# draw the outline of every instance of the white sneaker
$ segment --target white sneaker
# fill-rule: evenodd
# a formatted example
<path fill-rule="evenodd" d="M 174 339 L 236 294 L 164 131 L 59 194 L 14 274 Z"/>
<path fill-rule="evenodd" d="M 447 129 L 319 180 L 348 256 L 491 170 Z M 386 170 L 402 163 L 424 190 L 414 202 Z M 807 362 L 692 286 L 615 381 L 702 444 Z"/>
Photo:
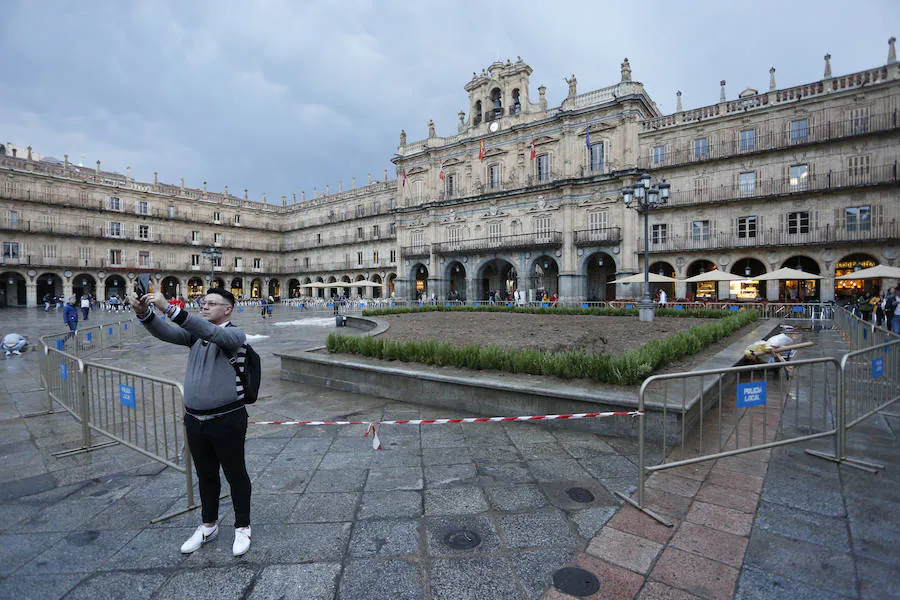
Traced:
<path fill-rule="evenodd" d="M 235 528 L 235 537 L 233 545 L 233 556 L 241 556 L 249 550 L 251 542 L 251 528 L 249 527 Z"/>
<path fill-rule="evenodd" d="M 193 535 L 181 546 L 181 552 L 184 554 L 189 554 L 199 549 L 203 544 L 213 540 L 217 536 L 218 530 L 217 524 L 211 528 L 209 528 L 201 524 L 195 531 Z"/>
<path fill-rule="evenodd" d="M 11 354 L 12 353 L 8 350 L 5 351 L 5 356 L 10 356 Z"/>
<path fill-rule="evenodd" d="M 21 355 L 21 352 L 19 350 L 15 350 L 14 349 L 13 354 L 17 355 Z"/>

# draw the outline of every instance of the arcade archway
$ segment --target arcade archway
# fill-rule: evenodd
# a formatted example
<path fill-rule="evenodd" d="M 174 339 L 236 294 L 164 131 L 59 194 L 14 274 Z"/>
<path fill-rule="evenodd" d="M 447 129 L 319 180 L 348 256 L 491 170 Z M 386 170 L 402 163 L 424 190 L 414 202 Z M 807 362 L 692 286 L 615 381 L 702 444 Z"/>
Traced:
<path fill-rule="evenodd" d="M 480 283 L 481 300 L 489 298 L 491 291 L 499 292 L 504 300 L 510 297 L 515 289 L 519 286 L 519 280 L 517 271 L 513 265 L 507 260 L 497 258 L 489 261 L 481 266 L 478 273 L 477 279 Z"/>
<path fill-rule="evenodd" d="M 835 280 L 835 297 L 845 299 L 867 293 L 876 293 L 880 280 L 850 280 Z M 875 267 L 879 264 L 876 258 L 866 253 L 853 253 L 844 257 L 835 264 L 834 273 L 835 277 L 844 275 L 867 268 Z"/>
<path fill-rule="evenodd" d="M 26 280 L 21 274 L 14 272 L 5 272 L 0 275 L 0 307 L 6 307 L 27 306 L 27 295 Z M 42 299 L 39 295 L 38 300 Z"/>
<path fill-rule="evenodd" d="M 759 260 L 748 257 L 737 260 L 731 268 L 730 273 L 747 278 L 745 280 L 729 282 L 729 299 L 752 301 L 759 301 L 767 299 L 767 286 L 769 282 L 756 280 L 753 278 L 767 273 L 766 265 Z"/>

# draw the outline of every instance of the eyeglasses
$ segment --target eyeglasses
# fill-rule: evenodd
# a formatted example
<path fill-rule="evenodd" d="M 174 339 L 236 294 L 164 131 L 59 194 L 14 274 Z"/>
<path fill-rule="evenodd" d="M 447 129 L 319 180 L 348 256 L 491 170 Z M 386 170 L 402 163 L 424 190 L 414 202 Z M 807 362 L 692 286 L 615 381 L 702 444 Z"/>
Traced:
<path fill-rule="evenodd" d="M 201 308 L 208 306 L 212 307 L 221 306 L 226 306 L 224 307 L 232 306 L 228 303 L 213 302 L 205 301 L 199 301 L 198 304 L 199 304 Z"/>

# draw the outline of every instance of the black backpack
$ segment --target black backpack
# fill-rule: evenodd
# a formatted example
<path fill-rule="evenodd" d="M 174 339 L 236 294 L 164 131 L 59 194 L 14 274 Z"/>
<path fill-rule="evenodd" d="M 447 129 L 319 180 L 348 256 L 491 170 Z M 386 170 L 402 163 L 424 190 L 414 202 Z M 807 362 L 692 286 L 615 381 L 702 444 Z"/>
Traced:
<path fill-rule="evenodd" d="M 259 355 L 250 344 L 244 343 L 234 355 L 229 357 L 229 361 L 235 370 L 238 399 L 245 404 L 252 404 L 257 401 L 261 382 L 261 363 Z"/>

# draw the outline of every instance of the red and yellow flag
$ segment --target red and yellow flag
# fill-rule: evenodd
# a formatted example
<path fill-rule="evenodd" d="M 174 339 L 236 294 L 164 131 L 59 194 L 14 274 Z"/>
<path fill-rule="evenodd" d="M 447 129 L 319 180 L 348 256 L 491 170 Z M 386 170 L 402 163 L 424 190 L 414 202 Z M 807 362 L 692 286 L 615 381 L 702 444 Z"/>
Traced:
<path fill-rule="evenodd" d="M 485 150 L 485 144 L 483 139 L 481 139 L 480 142 L 479 160 L 483 161 L 484 160 Z"/>

